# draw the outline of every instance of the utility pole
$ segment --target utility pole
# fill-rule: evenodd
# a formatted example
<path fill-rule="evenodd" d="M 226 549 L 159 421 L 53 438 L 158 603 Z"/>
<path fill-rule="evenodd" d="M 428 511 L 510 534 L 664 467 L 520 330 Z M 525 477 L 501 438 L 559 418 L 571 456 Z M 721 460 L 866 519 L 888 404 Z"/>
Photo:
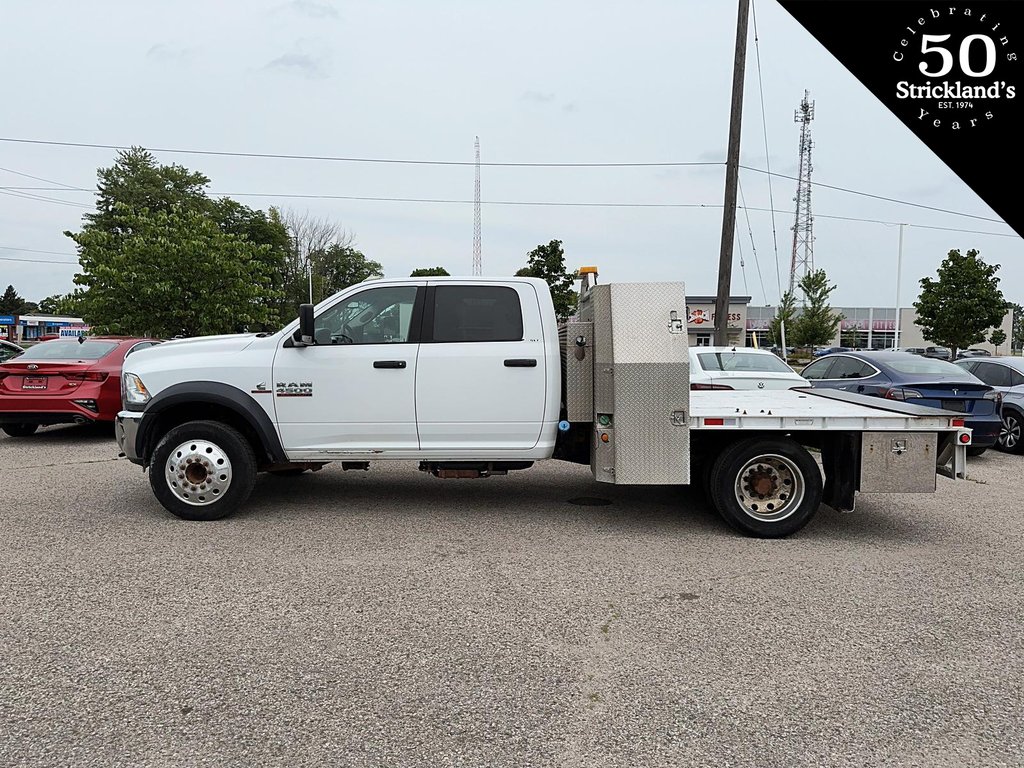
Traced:
<path fill-rule="evenodd" d="M 899 240 L 897 266 L 896 285 L 896 313 L 894 339 L 894 349 L 899 349 L 900 323 L 900 293 L 904 230 L 905 224 L 899 224 Z"/>
<path fill-rule="evenodd" d="M 733 79 L 724 204 L 718 283 L 715 311 L 715 345 L 728 346 L 728 319 L 735 226 L 743 95 L 749 9 L 750 0 L 739 0 Z"/>
<path fill-rule="evenodd" d="M 475 175 L 474 198 L 474 230 L 472 275 L 477 276 L 482 275 L 481 216 L 481 183 L 480 160 L 480 146 L 478 135 L 475 140 Z"/>

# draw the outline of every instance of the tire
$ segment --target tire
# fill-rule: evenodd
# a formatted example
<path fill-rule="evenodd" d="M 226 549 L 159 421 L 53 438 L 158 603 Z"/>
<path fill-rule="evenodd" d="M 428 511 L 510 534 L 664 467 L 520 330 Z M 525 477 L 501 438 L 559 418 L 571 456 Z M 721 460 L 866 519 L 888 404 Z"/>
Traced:
<path fill-rule="evenodd" d="M 820 469 L 808 451 L 792 440 L 784 438 L 752 438 L 729 445 L 716 459 L 710 478 L 710 494 L 715 507 L 730 525 L 747 535 L 763 538 L 785 537 L 803 528 L 817 512 L 822 496 L 822 478 Z"/>
<path fill-rule="evenodd" d="M 20 423 L 11 423 L 0 426 L 3 432 L 12 437 L 26 437 L 35 433 L 38 428 L 38 424 Z"/>
<path fill-rule="evenodd" d="M 292 477 L 296 477 L 306 472 L 308 468 L 302 467 L 297 468 L 293 468 L 274 470 L 267 470 L 268 474 L 278 477 L 288 478 Z"/>
<path fill-rule="evenodd" d="M 1011 408 L 1004 410 L 1002 417 L 1003 423 L 997 443 L 997 448 L 1002 451 L 1017 454 L 1024 453 L 1024 417 L 1020 412 Z"/>
<path fill-rule="evenodd" d="M 966 452 L 968 456 L 975 457 L 983 455 L 988 449 L 984 447 L 971 446 L 967 448 Z"/>
<path fill-rule="evenodd" d="M 149 468 L 149 481 L 156 498 L 166 509 L 179 518 L 195 521 L 206 521 L 220 519 L 232 513 L 247 500 L 255 484 L 256 460 L 252 446 L 237 430 L 220 422 L 210 421 L 192 421 L 173 428 L 161 439 L 153 454 Z"/>

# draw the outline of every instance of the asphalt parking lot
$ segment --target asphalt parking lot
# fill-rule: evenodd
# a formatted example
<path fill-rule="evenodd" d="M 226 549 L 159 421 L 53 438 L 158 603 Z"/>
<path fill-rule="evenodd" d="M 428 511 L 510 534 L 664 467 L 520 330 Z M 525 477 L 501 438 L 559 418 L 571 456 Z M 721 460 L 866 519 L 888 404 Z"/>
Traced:
<path fill-rule="evenodd" d="M 689 490 L 598 487 L 585 469 L 553 462 L 507 477 L 443 482 L 406 463 L 354 473 L 333 468 L 291 479 L 261 476 L 247 509 L 226 520 L 200 524 L 178 521 L 157 505 L 139 468 L 119 459 L 110 433 L 55 426 L 23 440 L 0 435 L 0 766 L 343 765 L 347 766 L 1020 765 L 1024 747 L 1024 568 L 1024 458 L 991 452 L 971 461 L 971 482 L 941 480 L 936 495 L 861 497 L 858 512 L 844 516 L 824 509 L 801 534 L 782 541 L 749 540 L 734 533 Z M 603 507 L 568 503 L 581 496 L 609 500 Z"/>

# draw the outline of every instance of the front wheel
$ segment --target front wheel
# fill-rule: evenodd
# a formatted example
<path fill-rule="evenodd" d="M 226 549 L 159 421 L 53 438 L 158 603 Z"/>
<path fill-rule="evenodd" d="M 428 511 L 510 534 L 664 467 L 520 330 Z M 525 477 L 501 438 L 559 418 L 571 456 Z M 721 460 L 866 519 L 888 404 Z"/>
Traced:
<path fill-rule="evenodd" d="M 38 424 L 22 423 L 14 423 L 10 424 L 4 424 L 0 429 L 8 435 L 12 437 L 26 437 L 35 433 L 38 428 Z"/>
<path fill-rule="evenodd" d="M 1019 412 L 1011 409 L 1004 409 L 1002 417 L 1002 425 L 998 439 L 998 446 L 1000 450 L 1017 454 L 1024 452 L 1024 443 L 1022 443 L 1022 428 L 1024 428 L 1024 420 Z"/>
<path fill-rule="evenodd" d="M 822 477 L 817 463 L 804 448 L 792 440 L 781 438 L 751 438 L 728 446 L 716 460 L 710 476 L 710 494 L 716 509 L 733 526 L 745 534 L 763 538 L 775 538 L 787 536 L 803 528 L 811 519 L 820 505 L 822 496 Z"/>
<path fill-rule="evenodd" d="M 243 504 L 250 494 L 255 483 L 256 461 L 252 446 L 238 431 L 228 425 L 212 421 L 192 421 L 171 429 L 160 441 L 153 454 L 149 470 L 150 485 L 159 502 L 174 515 L 187 520 L 205 521 L 223 518 Z"/>

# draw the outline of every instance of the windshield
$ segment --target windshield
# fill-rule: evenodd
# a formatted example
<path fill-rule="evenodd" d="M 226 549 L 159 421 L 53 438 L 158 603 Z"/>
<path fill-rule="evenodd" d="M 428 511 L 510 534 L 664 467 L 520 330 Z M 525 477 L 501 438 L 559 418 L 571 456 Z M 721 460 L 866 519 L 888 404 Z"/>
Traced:
<path fill-rule="evenodd" d="M 880 361 L 895 371 L 906 374 L 915 374 L 955 375 L 962 378 L 965 372 L 960 366 L 944 361 L 931 358 L 913 356 L 909 359 L 891 360 Z"/>
<path fill-rule="evenodd" d="M 57 340 L 41 343 L 28 349 L 17 358 L 19 362 L 39 360 L 97 360 L 114 350 L 117 346 L 117 342 L 97 341 L 87 341 L 80 343 L 75 340 L 64 341 Z"/>
<path fill-rule="evenodd" d="M 749 352 L 729 352 L 701 353 L 697 354 L 701 367 L 706 371 L 740 371 L 793 373 L 792 369 L 778 357 L 773 354 L 760 354 Z"/>

